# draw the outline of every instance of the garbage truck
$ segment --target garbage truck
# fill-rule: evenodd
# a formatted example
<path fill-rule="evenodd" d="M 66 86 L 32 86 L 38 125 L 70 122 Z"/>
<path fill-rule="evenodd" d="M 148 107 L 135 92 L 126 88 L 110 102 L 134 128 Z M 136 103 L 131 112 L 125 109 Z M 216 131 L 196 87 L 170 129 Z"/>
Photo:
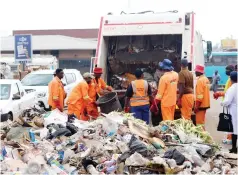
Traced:
<path fill-rule="evenodd" d="M 158 69 L 158 63 L 166 58 L 172 60 L 175 71 L 180 72 L 180 60 L 183 58 L 187 58 L 189 62 L 189 68 L 192 72 L 197 64 L 204 65 L 204 60 L 203 41 L 202 36 L 199 32 L 195 30 L 196 26 L 195 16 L 195 12 L 183 13 L 178 13 L 177 11 L 173 11 L 157 13 L 152 11 L 148 11 L 146 12 L 133 13 L 127 14 L 123 12 L 119 15 L 113 15 L 111 14 L 101 17 L 100 25 L 98 35 L 98 42 L 95 57 L 91 59 L 91 70 L 95 67 L 102 67 L 104 71 L 102 77 L 109 84 L 113 87 L 120 97 L 123 97 L 127 87 L 131 81 L 135 79 L 134 73 L 137 68 L 142 68 L 144 71 L 144 77 L 153 87 L 153 89 L 157 89 L 158 82 L 155 79 L 155 74 Z M 211 41 L 206 43 L 211 45 Z M 211 46 L 206 47 L 211 49 Z"/>

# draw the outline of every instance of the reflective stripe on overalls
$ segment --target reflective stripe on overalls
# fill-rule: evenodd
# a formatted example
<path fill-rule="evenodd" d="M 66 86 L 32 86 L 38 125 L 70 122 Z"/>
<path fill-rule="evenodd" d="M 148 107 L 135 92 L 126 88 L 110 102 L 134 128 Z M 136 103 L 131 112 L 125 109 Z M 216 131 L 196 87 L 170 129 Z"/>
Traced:
<path fill-rule="evenodd" d="M 148 82 L 144 80 L 143 81 L 143 92 L 144 90 L 143 94 L 139 94 L 142 92 L 138 92 L 138 89 L 140 85 L 141 84 L 138 84 L 142 82 L 139 82 L 143 80 L 134 80 L 136 81 L 132 81 L 131 83 L 133 91 L 133 95 L 131 99 L 130 98 L 130 102 L 131 106 L 141 106 L 149 104 L 149 98 L 147 94 L 148 94 Z"/>

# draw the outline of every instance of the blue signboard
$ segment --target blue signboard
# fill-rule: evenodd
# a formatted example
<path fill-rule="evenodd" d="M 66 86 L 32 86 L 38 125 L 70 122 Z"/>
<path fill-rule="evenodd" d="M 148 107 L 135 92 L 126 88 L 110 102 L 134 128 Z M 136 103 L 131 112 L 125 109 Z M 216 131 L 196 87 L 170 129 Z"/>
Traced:
<path fill-rule="evenodd" d="M 14 49 L 15 58 L 15 62 L 24 62 L 22 63 L 27 62 L 31 62 L 32 58 L 32 35 L 15 35 L 14 37 L 15 45 L 14 47 L 15 51 Z"/>

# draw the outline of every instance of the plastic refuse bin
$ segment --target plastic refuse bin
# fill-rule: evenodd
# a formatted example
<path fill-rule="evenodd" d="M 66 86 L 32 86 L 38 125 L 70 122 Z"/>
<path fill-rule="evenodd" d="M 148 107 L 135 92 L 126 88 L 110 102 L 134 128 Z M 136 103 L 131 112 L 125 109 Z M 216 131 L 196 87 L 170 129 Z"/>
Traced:
<path fill-rule="evenodd" d="M 106 94 L 103 96 L 98 98 L 97 103 L 101 110 L 101 112 L 107 114 L 113 111 L 120 111 L 118 112 L 122 111 L 122 108 L 120 103 L 118 99 L 117 93 L 113 92 L 109 92 L 111 93 Z"/>

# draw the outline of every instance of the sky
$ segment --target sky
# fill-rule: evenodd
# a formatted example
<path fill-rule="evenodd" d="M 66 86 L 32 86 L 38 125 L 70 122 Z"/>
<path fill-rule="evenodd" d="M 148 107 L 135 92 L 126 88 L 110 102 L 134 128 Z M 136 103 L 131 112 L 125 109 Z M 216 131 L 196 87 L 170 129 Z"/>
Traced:
<path fill-rule="evenodd" d="M 121 11 L 130 12 L 137 12 L 147 10 L 152 10 L 156 12 L 162 12 L 170 10 L 177 10 L 180 12 L 189 12 L 194 11 L 196 14 L 196 25 L 205 40 L 211 40 L 218 43 L 222 39 L 228 37 L 238 38 L 238 23 L 236 19 L 238 15 L 237 9 L 238 5 L 238 0 L 0 0 L 0 36 L 4 36 L 11 35 L 12 30 L 56 29 L 68 29 L 91 28 L 99 28 L 100 17 L 110 12 L 118 15 Z"/>

